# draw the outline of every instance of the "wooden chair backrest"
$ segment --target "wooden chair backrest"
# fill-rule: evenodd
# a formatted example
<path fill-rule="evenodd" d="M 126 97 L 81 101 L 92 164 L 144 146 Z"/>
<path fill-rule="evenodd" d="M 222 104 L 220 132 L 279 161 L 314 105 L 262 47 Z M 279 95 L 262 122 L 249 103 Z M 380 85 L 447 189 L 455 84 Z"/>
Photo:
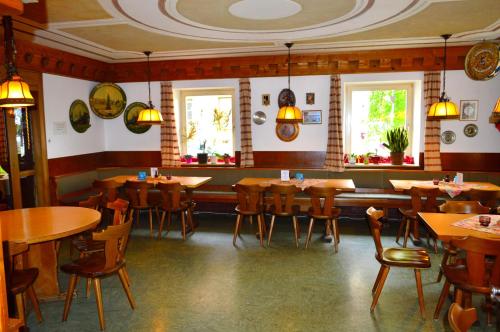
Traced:
<path fill-rule="evenodd" d="M 293 212 L 292 208 L 296 192 L 297 193 L 302 190 L 294 185 L 280 185 L 272 184 L 268 189 L 272 194 L 272 198 L 276 213 L 285 213 L 292 214 Z"/>
<path fill-rule="evenodd" d="M 312 214 L 319 215 L 327 217 L 332 217 L 333 215 L 334 200 L 335 196 L 341 193 L 341 190 L 333 187 L 320 187 L 313 186 L 306 188 L 305 192 L 310 196 L 312 210 Z"/>
<path fill-rule="evenodd" d="M 424 188 L 412 187 L 409 191 L 411 197 L 412 209 L 415 212 L 437 212 L 438 208 L 437 197 L 441 195 L 441 192 L 439 188 Z"/>
<path fill-rule="evenodd" d="M 247 185 L 237 184 L 233 186 L 233 189 L 237 194 L 238 203 L 240 210 L 250 212 L 260 213 L 261 209 L 262 199 L 265 188 L 258 185 Z"/>
<path fill-rule="evenodd" d="M 495 208 L 498 206 L 498 202 L 500 198 L 500 191 L 491 190 L 471 189 L 467 194 L 470 200 L 473 200 L 481 202 L 484 206 L 486 206 L 490 208 Z"/>
<path fill-rule="evenodd" d="M 16 258 L 15 260 L 14 257 L 28 251 L 29 246 L 26 242 L 16 243 L 17 242 L 8 241 L 7 245 L 8 247 L 8 257 L 5 257 L 5 261 L 9 264 L 5 266 L 9 269 L 6 272 L 10 275 L 14 270 L 17 264 L 21 264 L 19 260 L 16 265 L 16 262 Z"/>
<path fill-rule="evenodd" d="M 466 265 L 468 277 L 468 283 L 473 286 L 483 286 L 488 279 L 491 286 L 500 287 L 500 240 L 479 238 L 469 236 L 464 238 L 453 238 L 450 242 L 451 246 L 465 251 L 466 255 Z M 490 262 L 493 261 L 493 264 L 486 264 L 486 257 L 487 255 Z"/>
<path fill-rule="evenodd" d="M 154 187 L 154 184 L 143 181 L 129 181 L 127 180 L 125 184 L 125 191 L 132 207 L 141 206 L 148 206 L 148 191 Z"/>
<path fill-rule="evenodd" d="M 440 212 L 447 213 L 470 214 L 468 213 L 481 214 L 488 213 L 490 209 L 488 207 L 484 206 L 478 201 L 448 201 L 440 206 L 439 207 Z"/>
<path fill-rule="evenodd" d="M 452 303 L 449 310 L 448 315 L 448 319 L 450 326 L 454 332 L 466 332 L 472 325 L 477 319 L 477 312 L 475 308 L 469 308 L 464 310 L 458 303 Z"/>
<path fill-rule="evenodd" d="M 101 192 L 95 195 L 92 195 L 87 198 L 87 200 L 81 201 L 78 203 L 79 207 L 83 207 L 93 209 L 98 210 L 102 201 L 103 197 L 103 193 Z"/>
<path fill-rule="evenodd" d="M 181 206 L 181 196 L 184 189 L 182 185 L 178 181 L 173 183 L 158 183 L 157 187 L 160 191 L 162 198 L 162 208 L 166 210 L 178 210 Z"/>
<path fill-rule="evenodd" d="M 118 189 L 122 185 L 112 180 L 94 180 L 92 187 L 97 189 L 102 192 L 103 192 L 102 202 L 102 206 L 107 206 L 105 205 L 109 202 L 115 201 L 118 195 Z"/>
<path fill-rule="evenodd" d="M 124 200 L 119 198 L 113 202 L 109 202 L 106 207 L 110 209 L 114 210 L 113 217 L 113 223 L 111 224 L 116 225 L 121 224 L 125 222 L 128 210 L 129 204 L 128 200 Z"/>
<path fill-rule="evenodd" d="M 106 261 L 104 269 L 109 269 L 115 267 L 117 263 L 121 262 L 124 258 L 125 252 L 130 231 L 132 222 L 128 221 L 122 224 L 109 226 L 104 230 L 100 232 L 94 232 L 92 235 L 93 240 L 105 241 L 105 248 L 104 252 Z"/>
<path fill-rule="evenodd" d="M 369 224 L 371 232 L 375 245 L 378 259 L 382 259 L 383 247 L 381 241 L 381 234 L 382 224 L 379 220 L 384 216 L 384 212 L 381 210 L 376 210 L 373 206 L 367 209 L 366 213 L 368 217 Z"/>

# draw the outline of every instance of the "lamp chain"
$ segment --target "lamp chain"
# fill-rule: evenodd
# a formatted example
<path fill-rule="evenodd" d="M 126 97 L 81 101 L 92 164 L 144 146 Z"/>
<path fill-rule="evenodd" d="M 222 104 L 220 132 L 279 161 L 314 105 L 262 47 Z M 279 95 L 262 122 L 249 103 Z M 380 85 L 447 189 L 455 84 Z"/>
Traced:
<path fill-rule="evenodd" d="M 4 29 L 4 37 L 5 53 L 4 51 L 5 59 L 5 65 L 8 79 L 13 78 L 11 77 L 18 73 L 15 64 L 15 59 L 16 51 L 15 42 L 13 36 L 12 20 L 11 16 L 3 16 L 2 21 Z"/>
<path fill-rule="evenodd" d="M 289 46 L 288 47 L 288 88 L 290 91 L 290 79 L 291 69 L 290 52 L 291 45 Z"/>
<path fill-rule="evenodd" d="M 446 75 L 446 68 L 447 50 L 447 37 L 444 37 L 445 41 L 444 49 L 444 53 L 443 70 L 443 94 L 445 93 Z"/>
<path fill-rule="evenodd" d="M 143 53 L 145 53 L 147 57 L 147 63 L 148 69 L 147 71 L 148 87 L 149 107 L 152 108 L 151 95 L 150 83 L 151 79 L 150 59 L 150 53 L 151 52 L 147 51 Z"/>

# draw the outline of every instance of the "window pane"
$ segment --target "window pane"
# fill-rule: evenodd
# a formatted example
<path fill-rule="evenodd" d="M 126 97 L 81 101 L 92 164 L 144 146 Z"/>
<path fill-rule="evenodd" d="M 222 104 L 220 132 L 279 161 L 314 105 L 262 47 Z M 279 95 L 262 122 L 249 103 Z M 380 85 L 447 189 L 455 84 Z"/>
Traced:
<path fill-rule="evenodd" d="M 380 90 L 352 91 L 351 114 L 351 153 L 360 154 L 365 154 L 369 152 L 381 155 L 388 155 L 389 151 L 382 147 L 381 143 L 385 141 L 385 132 L 389 129 L 396 127 L 406 127 L 407 97 L 407 90 L 402 90 Z"/>
<path fill-rule="evenodd" d="M 199 96 L 186 96 L 185 101 L 186 108 L 185 113 L 186 132 L 185 135 L 187 154 L 195 155 L 201 151 L 203 143 L 206 142 L 206 152 L 210 154 L 215 153 L 222 154 L 227 153 L 233 156 L 233 134 L 232 111 L 232 95 L 201 95 Z"/>

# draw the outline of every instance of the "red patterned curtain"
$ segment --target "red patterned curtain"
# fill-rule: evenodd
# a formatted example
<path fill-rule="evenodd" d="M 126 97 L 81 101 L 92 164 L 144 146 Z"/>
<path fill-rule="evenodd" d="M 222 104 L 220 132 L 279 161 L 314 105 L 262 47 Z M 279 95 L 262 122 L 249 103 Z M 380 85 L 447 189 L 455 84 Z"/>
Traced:
<path fill-rule="evenodd" d="M 425 125 L 425 137 L 424 160 L 424 170 L 431 171 L 441 171 L 440 144 L 440 120 L 426 120 Z M 441 75 L 439 71 L 435 72 L 424 72 L 424 84 L 423 88 L 424 90 L 425 112 L 427 112 L 431 105 L 439 100 L 440 92 L 440 83 Z"/>
<path fill-rule="evenodd" d="M 240 92 L 240 117 L 241 139 L 241 158 L 240 167 L 254 167 L 253 153 L 252 142 L 251 119 L 251 97 L 250 82 L 248 78 L 243 78 L 239 80 Z"/>
<path fill-rule="evenodd" d="M 175 117 L 173 105 L 173 99 L 172 86 L 171 82 L 161 82 L 161 113 L 164 120 L 161 125 L 161 161 L 163 167 L 173 167 L 180 166 L 181 164 L 178 142 Z"/>
<path fill-rule="evenodd" d="M 331 171 L 340 172 L 344 172 L 343 149 L 343 137 L 342 120 L 341 97 L 341 85 L 340 76 L 337 74 L 331 76 L 330 97 L 330 103 L 328 121 L 328 139 L 325 163 L 325 168 Z"/>

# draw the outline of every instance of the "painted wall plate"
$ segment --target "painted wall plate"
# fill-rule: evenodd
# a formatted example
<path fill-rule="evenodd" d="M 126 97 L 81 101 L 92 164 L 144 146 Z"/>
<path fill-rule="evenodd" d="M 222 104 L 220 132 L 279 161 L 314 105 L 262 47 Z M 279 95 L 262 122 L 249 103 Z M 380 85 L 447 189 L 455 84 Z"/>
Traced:
<path fill-rule="evenodd" d="M 267 118 L 267 117 L 265 113 L 261 111 L 255 111 L 252 117 L 254 123 L 258 125 L 264 124 Z"/>
<path fill-rule="evenodd" d="M 478 126 L 474 124 L 469 124 L 465 126 L 463 131 L 464 131 L 465 136 L 469 137 L 473 137 L 477 135 L 478 131 Z"/>
<path fill-rule="evenodd" d="M 117 85 L 113 83 L 101 83 L 94 87 L 89 96 L 89 105 L 94 113 L 101 118 L 108 119 L 116 118 L 125 110 L 126 102 L 126 96 L 123 90 Z"/>
<path fill-rule="evenodd" d="M 299 132 L 299 127 L 297 123 L 277 123 L 276 126 L 276 134 L 280 140 L 287 142 L 292 141 L 298 136 Z"/>
<path fill-rule="evenodd" d="M 91 126 L 90 121 L 90 117 L 89 110 L 87 106 L 84 101 L 77 99 L 71 105 L 69 111 L 69 117 L 70 123 L 72 127 L 75 131 L 79 133 L 83 133 Z"/>
<path fill-rule="evenodd" d="M 135 102 L 128 105 L 124 113 L 124 122 L 127 129 L 136 134 L 141 134 L 147 132 L 151 127 L 151 125 L 140 125 L 136 124 L 137 119 L 141 110 L 145 109 L 148 107 L 145 103 L 139 102 Z"/>
<path fill-rule="evenodd" d="M 481 42 L 472 47 L 467 54 L 465 62 L 465 72 L 472 80 L 488 80 L 494 77 L 500 71 L 500 45 L 492 42 Z"/>
<path fill-rule="evenodd" d="M 456 135 L 453 131 L 449 130 L 445 131 L 441 134 L 441 141 L 446 144 L 450 144 L 454 143 L 456 139 Z"/>
<path fill-rule="evenodd" d="M 295 106 L 296 100 L 295 96 L 293 91 L 287 88 L 285 88 L 279 93 L 278 100 L 278 105 L 280 108 L 286 106 Z"/>

